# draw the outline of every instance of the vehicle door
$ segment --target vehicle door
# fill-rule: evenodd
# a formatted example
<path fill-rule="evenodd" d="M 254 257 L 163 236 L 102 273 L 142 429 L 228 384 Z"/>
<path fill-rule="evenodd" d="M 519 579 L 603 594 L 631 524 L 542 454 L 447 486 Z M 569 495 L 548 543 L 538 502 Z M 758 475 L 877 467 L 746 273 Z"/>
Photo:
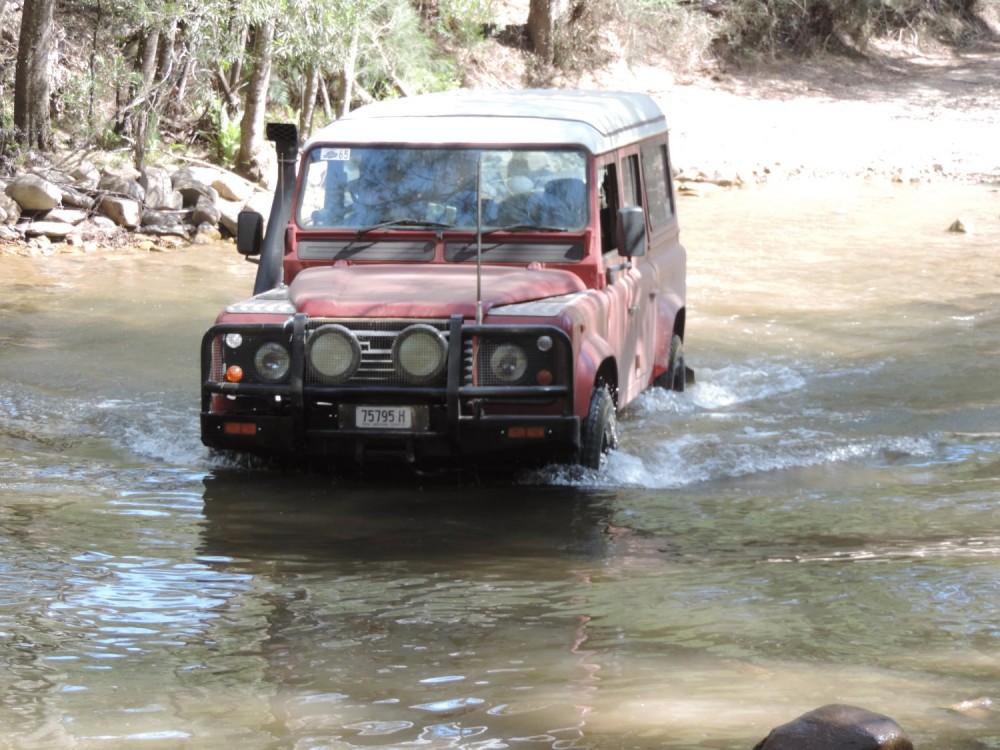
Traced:
<path fill-rule="evenodd" d="M 609 339 L 618 359 L 619 387 L 619 403 L 624 404 L 632 400 L 648 383 L 652 370 L 651 332 L 647 330 L 650 304 L 647 288 L 652 286 L 652 279 L 644 281 L 638 258 L 632 260 L 622 255 L 616 244 L 616 228 L 618 209 L 624 206 L 642 206 L 642 194 L 640 186 L 639 155 L 637 147 L 630 152 L 621 152 L 615 161 L 598 166 L 600 184 L 602 248 L 610 298 L 609 322 Z"/>

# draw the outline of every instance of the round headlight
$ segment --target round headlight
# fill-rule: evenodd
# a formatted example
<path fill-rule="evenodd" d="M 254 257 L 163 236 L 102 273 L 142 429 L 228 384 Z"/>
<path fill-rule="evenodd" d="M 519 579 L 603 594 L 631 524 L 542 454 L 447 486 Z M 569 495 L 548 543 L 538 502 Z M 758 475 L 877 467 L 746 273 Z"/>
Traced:
<path fill-rule="evenodd" d="M 447 359 L 447 344 L 441 333 L 431 326 L 424 324 L 409 326 L 397 336 L 392 349 L 393 358 L 402 376 L 408 381 L 415 384 L 426 384 L 435 380 L 444 370 Z"/>
<path fill-rule="evenodd" d="M 528 361 L 525 351 L 519 346 L 508 342 L 497 347 L 490 357 L 490 368 L 494 376 L 502 382 L 511 383 L 520 379 L 526 372 L 528 365 Z"/>
<path fill-rule="evenodd" d="M 322 326 L 313 333 L 306 345 L 306 358 L 314 374 L 323 382 L 329 384 L 340 384 L 347 381 L 358 369 L 361 358 L 360 344 L 354 334 L 343 326 L 330 324 Z"/>
<path fill-rule="evenodd" d="M 276 342 L 268 342 L 259 347 L 254 356 L 254 364 L 257 375 L 265 382 L 274 383 L 281 381 L 286 377 L 290 368 L 291 360 L 287 348 Z"/>

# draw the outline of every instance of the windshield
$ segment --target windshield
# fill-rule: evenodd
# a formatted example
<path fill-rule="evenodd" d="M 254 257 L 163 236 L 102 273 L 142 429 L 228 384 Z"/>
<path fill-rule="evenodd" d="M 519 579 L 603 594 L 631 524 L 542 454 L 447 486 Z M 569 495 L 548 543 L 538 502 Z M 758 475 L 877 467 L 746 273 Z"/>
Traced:
<path fill-rule="evenodd" d="M 571 231 L 583 229 L 588 220 L 589 206 L 584 153 L 571 150 L 537 150 L 371 147 L 364 148 L 317 146 L 307 154 L 298 202 L 297 223 L 303 228 L 347 228 L 355 231 L 420 227 L 473 230 L 477 227 L 477 214 L 481 209 L 482 227 L 489 229 L 512 227 L 521 231 L 537 227 L 541 231 Z M 481 164 L 480 189 L 477 193 L 477 168 Z"/>

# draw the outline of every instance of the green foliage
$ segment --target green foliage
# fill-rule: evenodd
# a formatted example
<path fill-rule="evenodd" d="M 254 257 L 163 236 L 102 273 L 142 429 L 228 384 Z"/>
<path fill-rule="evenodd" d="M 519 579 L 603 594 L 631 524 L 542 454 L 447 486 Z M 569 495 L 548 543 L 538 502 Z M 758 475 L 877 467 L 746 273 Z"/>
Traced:
<path fill-rule="evenodd" d="M 483 28 L 493 20 L 492 8 L 482 0 L 439 0 L 436 6 L 436 16 L 431 20 L 431 31 L 437 37 L 456 47 L 471 47 L 483 39 Z"/>
<path fill-rule="evenodd" d="M 222 103 L 217 100 L 214 103 L 214 114 L 215 132 L 208 134 L 208 138 L 215 148 L 216 156 L 220 162 L 230 167 L 234 165 L 240 146 L 240 122 L 230 117 Z"/>
<path fill-rule="evenodd" d="M 325 100 L 337 108 L 343 91 L 352 91 L 351 107 L 368 100 L 452 88 L 460 85 L 462 75 L 455 57 L 483 42 L 483 29 L 493 21 L 492 0 L 105 0 L 85 3 L 60 3 L 56 18 L 60 59 L 67 62 L 52 75 L 55 125 L 76 141 L 112 146 L 129 143 L 136 149 L 170 149 L 170 142 L 190 143 L 200 137 L 209 142 L 219 158 L 231 163 L 239 147 L 239 123 L 229 117 L 246 87 L 252 44 L 247 32 L 252 24 L 271 17 L 277 22 L 269 103 L 273 117 L 297 120 L 310 71 L 318 71 Z M 553 39 L 555 67 L 539 64 L 529 70 L 538 84 L 556 80 L 561 71 L 582 72 L 602 67 L 622 48 L 634 60 L 647 59 L 651 51 L 683 71 L 699 67 L 712 55 L 736 61 L 783 54 L 808 54 L 819 49 L 862 50 L 870 37 L 930 34 L 949 43 L 962 44 L 980 32 L 981 16 L 1000 16 L 1000 0 L 610 0 L 573 0 Z M 11 150 L 14 65 L 0 66 L 0 152 Z M 142 41 L 171 45 L 159 58 L 153 82 L 141 74 Z M 16 34 L 9 34 L 5 60 L 13 60 Z M 14 4 L 7 4 L 7 20 L 12 18 Z"/>

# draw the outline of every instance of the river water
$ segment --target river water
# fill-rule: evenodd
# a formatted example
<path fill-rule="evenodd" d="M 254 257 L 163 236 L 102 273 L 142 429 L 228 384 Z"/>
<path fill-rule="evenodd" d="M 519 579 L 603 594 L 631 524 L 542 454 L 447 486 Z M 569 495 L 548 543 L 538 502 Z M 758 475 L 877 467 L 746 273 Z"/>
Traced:
<path fill-rule="evenodd" d="M 1000 748 L 1000 711 L 981 698 L 1000 702 L 1000 398 L 996 376 L 1000 362 L 1000 193 L 983 186 L 828 183 L 777 185 L 681 200 L 683 238 L 689 250 L 688 358 L 699 382 L 684 393 L 649 392 L 623 417 L 621 448 L 599 473 L 554 467 L 511 478 L 305 475 L 226 465 L 203 451 L 197 433 L 199 340 L 221 305 L 249 293 L 254 269 L 229 248 L 197 247 L 161 254 L 0 258 L 5 287 L 0 312 L 0 748 L 602 748 L 704 748 L 747 750 L 773 726 L 826 702 L 854 703 L 897 718 L 921 749 Z M 975 230 L 963 235 L 944 231 L 959 216 Z"/>

